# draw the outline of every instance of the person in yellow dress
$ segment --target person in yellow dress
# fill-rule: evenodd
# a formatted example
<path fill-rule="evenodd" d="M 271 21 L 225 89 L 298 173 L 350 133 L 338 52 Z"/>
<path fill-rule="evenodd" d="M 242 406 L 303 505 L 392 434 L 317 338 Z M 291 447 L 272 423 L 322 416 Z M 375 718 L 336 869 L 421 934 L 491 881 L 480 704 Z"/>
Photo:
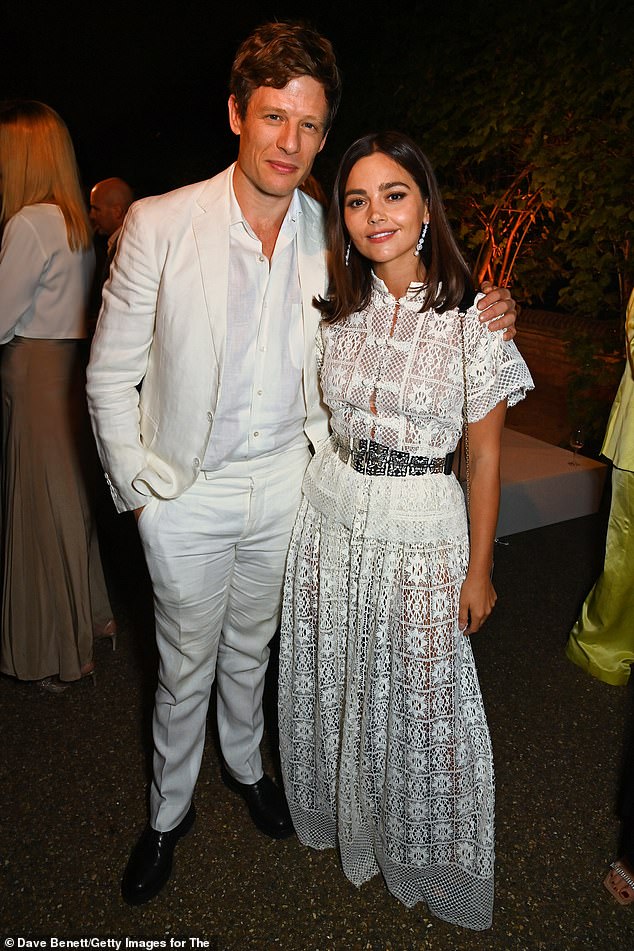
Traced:
<path fill-rule="evenodd" d="M 569 659 L 600 680 L 616 686 L 627 684 L 634 658 L 634 316 L 634 290 L 628 302 L 626 321 L 626 365 L 611 412 L 601 453 L 612 462 L 612 495 L 603 571 L 584 602 L 580 615 L 569 636 L 566 652 Z M 634 903 L 634 752 L 630 751 L 623 780 L 620 812 L 622 823 L 619 859 L 612 863 L 604 882 L 606 889 L 622 906 Z"/>
<path fill-rule="evenodd" d="M 626 366 L 611 410 L 601 454 L 612 461 L 612 494 L 603 571 L 585 600 L 580 615 L 570 633 L 566 650 L 568 658 L 590 674 L 607 683 L 618 686 L 627 684 L 634 656 L 634 290 L 628 302 L 626 321 Z"/>

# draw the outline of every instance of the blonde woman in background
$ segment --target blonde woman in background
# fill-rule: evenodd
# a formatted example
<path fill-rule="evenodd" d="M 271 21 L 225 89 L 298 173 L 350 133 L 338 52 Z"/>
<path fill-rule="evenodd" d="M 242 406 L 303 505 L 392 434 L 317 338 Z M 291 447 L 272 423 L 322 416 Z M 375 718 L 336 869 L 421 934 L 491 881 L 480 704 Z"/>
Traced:
<path fill-rule="evenodd" d="M 83 201 L 72 143 L 66 126 L 54 110 L 36 101 L 19 101 L 0 105 L 0 186 L 2 190 L 0 266 L 0 326 L 3 426 L 3 500 L 4 572 L 0 671 L 23 680 L 35 681 L 51 693 L 60 693 L 73 682 L 94 674 L 93 638 L 116 634 L 89 505 L 87 479 L 92 453 L 85 400 L 81 341 L 86 335 L 86 307 L 94 266 L 92 231 Z"/>

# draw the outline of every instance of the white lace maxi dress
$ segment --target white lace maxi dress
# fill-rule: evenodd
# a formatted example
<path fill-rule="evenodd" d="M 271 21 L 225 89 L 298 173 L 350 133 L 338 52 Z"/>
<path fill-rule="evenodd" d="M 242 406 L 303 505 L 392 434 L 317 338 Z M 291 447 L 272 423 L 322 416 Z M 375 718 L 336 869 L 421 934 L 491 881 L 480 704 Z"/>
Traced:
<path fill-rule="evenodd" d="M 422 899 L 440 919 L 479 930 L 491 925 L 494 884 L 494 781 L 490 738 L 469 639 L 458 631 L 458 599 L 468 560 L 467 526 L 463 493 L 454 475 L 367 476 L 342 463 L 330 439 L 309 465 L 303 488 L 304 497 L 292 537 L 284 590 L 279 687 L 280 747 L 285 788 L 299 840 L 317 849 L 339 846 L 344 873 L 357 886 L 381 871 L 390 891 L 409 907 Z M 419 456 L 441 457 L 455 449 L 460 434 L 463 391 L 459 314 L 422 312 L 414 289 L 398 303 L 377 280 L 369 308 L 336 325 L 321 325 L 324 348 L 321 381 L 335 432 L 343 436 L 363 437 Z M 480 325 L 473 307 L 465 319 L 470 420 L 480 419 L 503 398 L 512 406 L 533 385 L 517 347 Z"/>

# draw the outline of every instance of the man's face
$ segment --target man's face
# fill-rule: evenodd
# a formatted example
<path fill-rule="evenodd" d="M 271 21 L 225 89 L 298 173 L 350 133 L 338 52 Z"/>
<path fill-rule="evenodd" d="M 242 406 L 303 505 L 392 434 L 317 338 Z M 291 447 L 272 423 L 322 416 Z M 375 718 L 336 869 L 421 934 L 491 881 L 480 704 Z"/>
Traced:
<path fill-rule="evenodd" d="M 251 186 L 261 194 L 274 197 L 288 197 L 309 174 L 316 156 L 325 143 L 328 108 L 323 86 L 312 77 L 303 76 L 293 79 L 282 89 L 264 86 L 256 89 L 250 98 L 244 118 L 240 118 L 234 96 L 229 98 L 229 118 L 232 131 L 240 137 L 238 167 Z"/>
<path fill-rule="evenodd" d="M 120 208 L 108 202 L 107 197 L 97 185 L 91 190 L 89 216 L 95 230 L 98 234 L 109 236 L 115 232 L 121 223 Z"/>

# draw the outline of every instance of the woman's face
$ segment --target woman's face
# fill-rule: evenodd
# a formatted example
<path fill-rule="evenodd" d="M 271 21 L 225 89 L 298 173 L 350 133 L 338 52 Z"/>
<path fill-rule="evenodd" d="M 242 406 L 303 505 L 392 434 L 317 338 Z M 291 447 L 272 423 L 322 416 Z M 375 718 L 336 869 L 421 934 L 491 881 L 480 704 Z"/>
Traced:
<path fill-rule="evenodd" d="M 351 239 L 358 252 L 372 262 L 377 275 L 396 268 L 403 273 L 411 274 L 411 281 L 419 275 L 420 258 L 413 254 L 424 222 L 429 222 L 428 207 L 415 180 L 404 168 L 384 153 L 376 152 L 357 161 L 350 173 L 344 190 L 344 220 Z"/>

